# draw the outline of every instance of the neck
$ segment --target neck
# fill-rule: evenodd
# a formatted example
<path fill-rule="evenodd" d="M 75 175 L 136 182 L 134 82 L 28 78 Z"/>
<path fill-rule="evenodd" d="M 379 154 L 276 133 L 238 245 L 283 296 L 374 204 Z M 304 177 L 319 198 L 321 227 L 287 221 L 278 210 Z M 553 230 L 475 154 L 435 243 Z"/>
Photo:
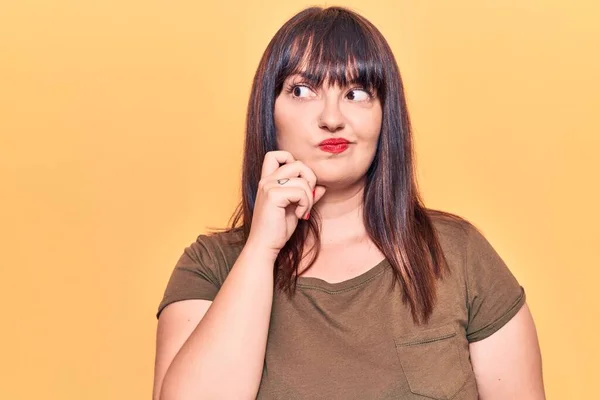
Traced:
<path fill-rule="evenodd" d="M 325 194 L 314 207 L 319 213 L 321 217 L 321 244 L 324 245 L 338 243 L 358 238 L 364 237 L 365 231 L 363 220 L 363 197 L 365 185 L 364 179 L 353 186 L 338 190 L 329 188 Z"/>

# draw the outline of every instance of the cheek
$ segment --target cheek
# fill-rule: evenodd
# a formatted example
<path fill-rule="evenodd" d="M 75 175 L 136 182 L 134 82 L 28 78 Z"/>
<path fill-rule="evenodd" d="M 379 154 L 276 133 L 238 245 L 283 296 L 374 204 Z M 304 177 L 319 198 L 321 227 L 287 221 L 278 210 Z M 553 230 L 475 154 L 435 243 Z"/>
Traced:
<path fill-rule="evenodd" d="M 274 115 L 274 121 L 276 132 L 278 145 L 283 147 L 292 145 L 296 141 L 301 141 L 306 136 L 307 132 L 310 132 L 309 126 L 310 122 L 309 113 L 307 109 L 299 109 L 298 105 L 290 104 L 285 100 L 277 100 L 275 104 Z"/>
<path fill-rule="evenodd" d="M 360 139 L 366 144 L 375 146 L 378 140 L 381 131 L 382 117 L 381 112 L 377 110 L 368 110 L 370 111 L 363 114 L 357 112 L 354 116 L 354 120 L 353 124 L 355 128 L 355 131 L 360 133 Z"/>
<path fill-rule="evenodd" d="M 294 128 L 297 117 L 292 111 L 288 104 L 283 100 L 278 99 L 275 104 L 274 113 L 274 121 L 276 130 L 278 135 L 285 136 L 290 130 Z"/>

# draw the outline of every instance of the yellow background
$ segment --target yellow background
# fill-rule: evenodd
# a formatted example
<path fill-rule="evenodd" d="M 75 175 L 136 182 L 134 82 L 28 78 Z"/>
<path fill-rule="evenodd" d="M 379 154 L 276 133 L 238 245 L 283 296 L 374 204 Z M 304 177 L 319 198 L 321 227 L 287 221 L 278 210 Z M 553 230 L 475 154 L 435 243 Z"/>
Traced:
<path fill-rule="evenodd" d="M 220 2 L 184 1 L 4 1 L 0 8 L 0 279 L 1 325 L 0 399 L 150 399 L 157 306 L 172 268 L 184 247 L 209 226 L 224 226 L 237 200 L 245 111 L 252 76 L 265 46 L 283 21 L 310 3 L 303 1 Z M 600 99 L 600 5 L 594 1 L 469 0 L 427 1 L 358 0 L 335 3 L 352 7 L 378 25 L 393 47 L 404 77 L 415 130 L 420 182 L 427 205 L 464 215 L 482 229 L 525 288 L 539 330 L 548 399 L 587 399 L 597 395 L 599 246 Z"/>

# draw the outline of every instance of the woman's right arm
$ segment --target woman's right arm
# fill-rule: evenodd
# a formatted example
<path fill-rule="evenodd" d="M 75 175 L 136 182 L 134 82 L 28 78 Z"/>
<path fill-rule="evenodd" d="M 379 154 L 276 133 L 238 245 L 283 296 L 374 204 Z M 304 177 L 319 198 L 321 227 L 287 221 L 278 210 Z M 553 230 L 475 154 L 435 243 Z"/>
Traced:
<path fill-rule="evenodd" d="M 164 309 L 158 321 L 154 400 L 217 399 L 255 399 L 261 379 L 273 294 L 273 270 L 274 260 L 271 253 L 266 253 L 245 246 L 213 302 L 198 300 L 190 300 L 173 303 Z"/>
<path fill-rule="evenodd" d="M 273 296 L 273 267 L 278 254 L 296 228 L 299 219 L 304 217 L 325 193 L 325 188 L 316 186 L 316 176 L 305 164 L 294 160 L 290 153 L 283 151 L 268 152 L 263 163 L 261 179 L 255 203 L 250 234 L 245 245 L 212 303 L 201 300 L 180 301 L 167 306 L 161 313 L 158 324 L 154 392 L 154 400 L 219 399 L 255 399 L 262 375 Z M 276 180 L 288 177 L 282 184 Z"/>

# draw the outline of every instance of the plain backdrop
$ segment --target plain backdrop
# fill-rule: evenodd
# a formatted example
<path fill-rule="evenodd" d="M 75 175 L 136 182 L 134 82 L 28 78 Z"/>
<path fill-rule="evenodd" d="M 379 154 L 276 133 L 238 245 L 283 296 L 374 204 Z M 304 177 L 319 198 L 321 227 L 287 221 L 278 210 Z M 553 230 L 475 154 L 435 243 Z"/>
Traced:
<path fill-rule="evenodd" d="M 100 1 L 26 0 L 0 4 L 0 300 L 2 307 L 0 335 L 0 399 L 149 399 L 151 394 L 157 307 L 174 264 L 186 246 L 210 226 L 224 226 L 238 200 L 245 113 L 252 77 L 267 42 L 287 19 L 311 3 L 299 0 L 241 2 L 104 0 Z M 376 24 L 388 39 L 396 55 L 404 79 L 414 128 L 420 186 L 427 205 L 462 215 L 480 227 L 524 287 L 539 331 L 548 399 L 589 399 L 597 393 L 599 256 L 600 90 L 600 4 L 593 0 L 413 1 L 355 0 L 328 4 L 350 6 Z"/>

